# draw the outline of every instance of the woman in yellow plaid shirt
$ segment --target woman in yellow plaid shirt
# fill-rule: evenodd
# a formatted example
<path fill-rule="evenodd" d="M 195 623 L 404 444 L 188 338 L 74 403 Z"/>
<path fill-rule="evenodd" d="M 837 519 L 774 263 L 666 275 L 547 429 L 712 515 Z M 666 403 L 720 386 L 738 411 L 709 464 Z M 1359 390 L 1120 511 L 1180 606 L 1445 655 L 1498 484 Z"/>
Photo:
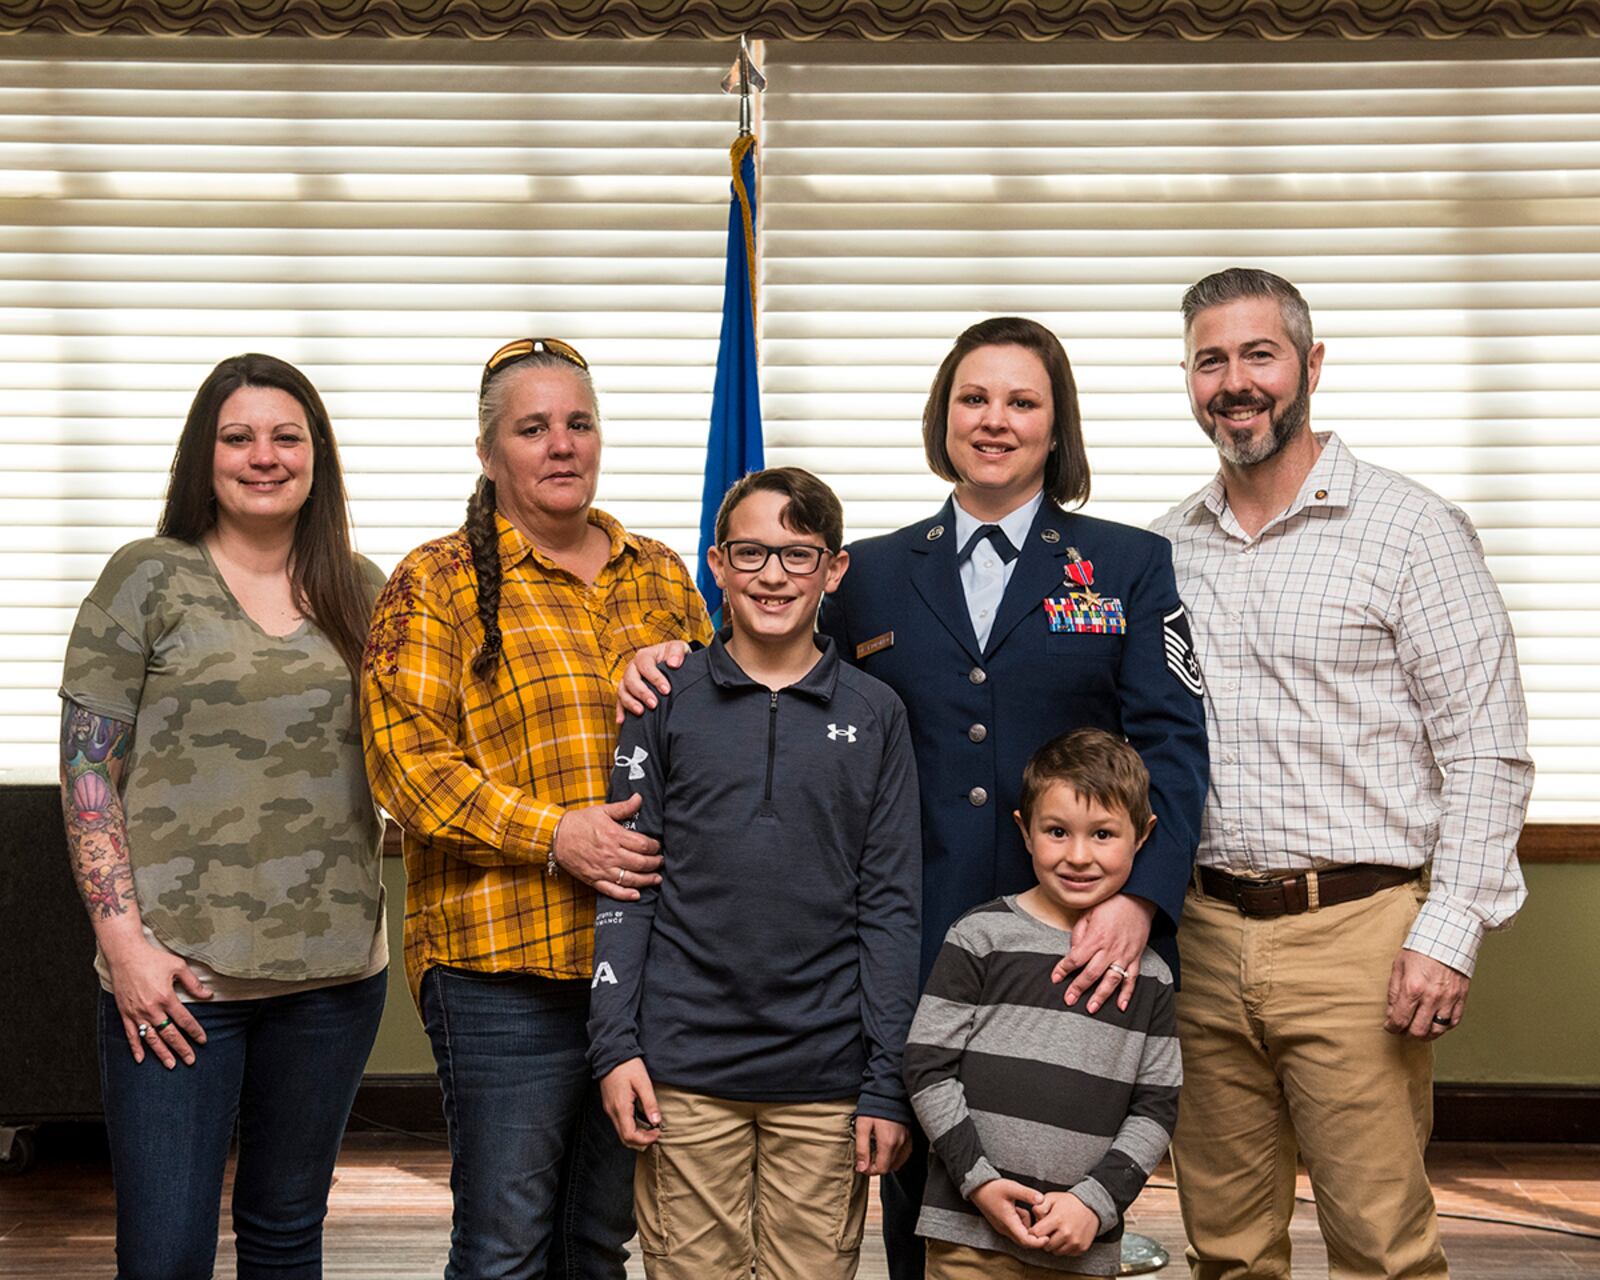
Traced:
<path fill-rule="evenodd" d="M 601 456 L 600 423 L 587 363 L 572 346 L 554 339 L 522 339 L 489 358 L 480 387 L 478 452 L 483 471 L 461 530 L 417 548 L 398 565 L 377 605 L 363 673 L 363 717 L 367 765 L 374 795 L 406 830 L 405 966 L 437 1059 L 452 1153 L 453 1233 L 446 1277 L 575 1275 L 622 1280 L 631 1216 L 632 1159 L 601 1110 L 586 1064 L 586 1023 L 596 896 L 629 899 L 659 880 L 656 844 L 625 825 L 637 803 L 603 804 L 613 757 L 615 688 L 635 650 L 668 639 L 709 640 L 710 620 L 685 566 L 665 544 L 632 534 L 593 504 Z"/>

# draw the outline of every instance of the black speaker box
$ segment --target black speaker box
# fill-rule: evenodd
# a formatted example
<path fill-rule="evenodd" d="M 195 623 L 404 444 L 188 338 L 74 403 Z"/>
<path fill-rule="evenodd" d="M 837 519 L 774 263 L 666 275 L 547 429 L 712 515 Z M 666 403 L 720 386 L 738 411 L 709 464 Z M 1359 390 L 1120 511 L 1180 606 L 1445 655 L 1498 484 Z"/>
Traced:
<path fill-rule="evenodd" d="M 97 1120 L 102 1114 L 95 1036 L 98 981 L 93 970 L 94 941 L 90 923 L 72 880 L 67 858 L 59 789 L 49 786 L 0 786 L 0 1126 L 55 1120 Z"/>

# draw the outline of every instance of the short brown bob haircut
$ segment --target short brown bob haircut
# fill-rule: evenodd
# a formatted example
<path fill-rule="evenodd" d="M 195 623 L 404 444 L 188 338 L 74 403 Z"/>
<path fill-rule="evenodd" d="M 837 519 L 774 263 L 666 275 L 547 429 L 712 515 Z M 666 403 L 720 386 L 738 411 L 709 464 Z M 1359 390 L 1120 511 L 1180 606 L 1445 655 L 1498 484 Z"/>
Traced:
<path fill-rule="evenodd" d="M 1080 506 L 1090 495 L 1090 471 L 1084 443 L 1075 382 L 1067 354 L 1056 335 L 1038 322 L 1020 317 L 996 317 L 972 325 L 961 334 L 937 370 L 923 414 L 923 437 L 926 457 L 932 473 L 953 484 L 962 479 L 953 464 L 947 445 L 949 405 L 958 366 L 970 352 L 985 346 L 1020 346 L 1038 355 L 1048 373 L 1053 405 L 1052 446 L 1045 463 L 1043 486 L 1046 497 L 1060 506 Z"/>
<path fill-rule="evenodd" d="M 1025 766 L 1019 808 L 1024 825 L 1030 824 L 1034 806 L 1051 785 L 1061 783 L 1071 788 L 1079 796 L 1128 815 L 1136 840 L 1142 839 L 1151 817 L 1148 770 L 1136 751 L 1124 740 L 1101 729 L 1083 728 L 1053 738 L 1036 751 Z"/>
<path fill-rule="evenodd" d="M 836 553 L 842 548 L 844 523 L 842 505 L 830 487 L 809 471 L 795 467 L 775 467 L 747 474 L 734 483 L 725 493 L 715 520 L 714 535 L 719 546 L 726 540 L 733 510 L 743 501 L 755 492 L 775 492 L 789 499 L 781 515 L 781 523 L 792 532 L 821 537 L 828 551 Z"/>

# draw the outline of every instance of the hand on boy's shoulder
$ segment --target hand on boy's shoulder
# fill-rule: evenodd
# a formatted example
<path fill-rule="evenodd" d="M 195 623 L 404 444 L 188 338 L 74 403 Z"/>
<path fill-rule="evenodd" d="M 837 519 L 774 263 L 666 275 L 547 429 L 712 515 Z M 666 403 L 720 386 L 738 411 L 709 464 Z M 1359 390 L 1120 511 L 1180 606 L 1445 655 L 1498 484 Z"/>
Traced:
<path fill-rule="evenodd" d="M 1155 910 L 1154 903 L 1130 894 L 1118 893 L 1084 911 L 1077 927 L 1073 930 L 1071 950 L 1054 968 L 1052 982 L 1060 982 L 1075 970 L 1079 970 L 1065 991 L 1064 1002 L 1071 1007 L 1087 992 L 1090 996 L 1085 1009 L 1092 1014 L 1114 997 L 1119 1008 L 1126 1011 L 1134 993 L 1142 957 L 1148 942 Z"/>
<path fill-rule="evenodd" d="M 659 699 L 671 693 L 671 683 L 661 666 L 674 670 L 679 668 L 690 651 L 687 642 L 674 640 L 646 647 L 637 651 L 625 670 L 617 692 L 615 720 L 618 725 L 624 724 L 627 715 L 642 715 L 645 710 L 656 707 Z"/>

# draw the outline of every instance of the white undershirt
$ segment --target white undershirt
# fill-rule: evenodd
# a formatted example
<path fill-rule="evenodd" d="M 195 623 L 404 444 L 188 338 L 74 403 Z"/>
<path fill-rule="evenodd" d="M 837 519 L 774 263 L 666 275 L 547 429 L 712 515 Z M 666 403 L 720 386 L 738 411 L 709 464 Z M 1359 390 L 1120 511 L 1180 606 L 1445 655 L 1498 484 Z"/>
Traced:
<path fill-rule="evenodd" d="M 994 549 L 991 541 L 986 539 L 958 569 L 959 577 L 980 651 L 986 646 L 998 608 L 1017 561 L 1006 562 Z M 1000 520 L 981 520 L 965 511 L 958 498 L 954 501 L 955 542 L 958 552 L 981 526 L 988 524 L 998 524 L 1012 544 L 1020 551 L 1044 498 L 1042 490 Z"/>

